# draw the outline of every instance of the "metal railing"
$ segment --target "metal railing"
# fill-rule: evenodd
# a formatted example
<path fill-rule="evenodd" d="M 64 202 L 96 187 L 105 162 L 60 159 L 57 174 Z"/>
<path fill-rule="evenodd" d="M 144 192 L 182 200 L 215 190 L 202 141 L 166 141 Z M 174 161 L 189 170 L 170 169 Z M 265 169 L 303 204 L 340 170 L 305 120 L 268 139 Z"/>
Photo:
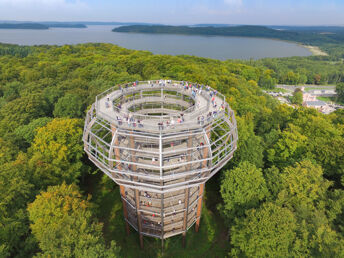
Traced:
<path fill-rule="evenodd" d="M 133 128 L 138 129 L 143 128 L 158 131 L 166 129 L 174 129 L 177 127 L 182 129 L 199 125 L 198 121 L 185 121 L 205 114 L 209 109 L 211 98 L 209 92 L 214 90 L 210 87 L 208 91 L 204 89 L 195 97 L 190 94 L 190 90 L 184 90 L 184 86 L 183 82 L 177 81 L 172 81 L 164 86 L 160 82 L 159 84 L 153 83 L 153 88 L 148 81 L 140 81 L 136 86 L 126 87 L 126 85 L 117 85 L 100 94 L 96 98 L 96 110 L 97 114 L 114 124 L 120 127 L 127 125 L 128 129 Z M 196 105 L 191 106 L 186 110 L 180 112 L 184 114 L 184 122 L 177 123 L 178 119 L 181 119 L 180 114 L 173 114 L 157 116 L 151 115 L 128 112 L 124 112 L 116 107 L 114 108 L 115 115 L 119 117 L 119 121 L 116 116 L 115 118 L 101 111 L 100 104 L 100 100 L 106 97 L 117 97 L 123 94 L 137 93 L 138 91 L 146 89 L 153 90 L 157 87 L 160 89 L 174 90 L 190 97 L 196 102 L 198 97 L 202 96 L 206 100 L 206 104 L 196 110 Z M 225 105 L 225 109 L 215 115 L 220 116 L 227 109 L 227 114 L 232 112 L 225 100 L 225 98 L 222 94 L 217 92 L 216 97 L 224 102 L 220 103 Z M 202 124 L 206 124 L 213 119 L 205 116 L 203 121 L 201 121 Z M 142 121 L 150 121 L 152 122 L 147 123 Z M 118 94 L 115 96 L 114 91 Z M 139 119 L 140 123 L 136 123 Z M 160 126 L 162 122 L 164 125 Z M 165 125 L 169 123 L 169 126 Z M 155 125 L 151 123 L 156 123 Z"/>

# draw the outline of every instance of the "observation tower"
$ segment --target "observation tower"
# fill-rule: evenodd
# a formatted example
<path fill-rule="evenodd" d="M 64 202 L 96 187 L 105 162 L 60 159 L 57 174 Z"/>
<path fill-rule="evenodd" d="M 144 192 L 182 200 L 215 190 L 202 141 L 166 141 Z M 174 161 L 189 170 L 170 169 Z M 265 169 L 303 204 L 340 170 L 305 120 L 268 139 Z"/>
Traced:
<path fill-rule="evenodd" d="M 199 230 L 203 195 L 206 181 L 222 168 L 232 157 L 237 147 L 237 127 L 234 113 L 226 102 L 225 97 L 208 86 L 185 82 L 166 80 L 157 81 L 142 81 L 116 86 L 97 96 L 96 101 L 88 112 L 85 123 L 83 138 L 85 151 L 92 162 L 109 177 L 120 186 L 120 190 L 127 233 L 130 232 L 129 224 L 140 234 L 140 244 L 143 248 L 143 236 L 165 239 L 182 233 L 184 244 L 186 231 L 195 224 L 195 231 Z"/>

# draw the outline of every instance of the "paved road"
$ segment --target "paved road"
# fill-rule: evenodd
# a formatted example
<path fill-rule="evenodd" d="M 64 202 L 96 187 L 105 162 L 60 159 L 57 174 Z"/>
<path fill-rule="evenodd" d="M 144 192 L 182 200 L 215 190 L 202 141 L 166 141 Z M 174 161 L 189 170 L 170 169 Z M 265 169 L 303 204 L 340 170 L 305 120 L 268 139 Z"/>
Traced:
<path fill-rule="evenodd" d="M 297 88 L 301 88 L 302 87 L 306 88 L 319 89 L 335 90 L 336 88 L 336 86 L 330 85 L 286 85 L 280 84 L 282 85 L 276 85 L 276 88 L 281 88 L 289 91 L 292 92 Z"/>

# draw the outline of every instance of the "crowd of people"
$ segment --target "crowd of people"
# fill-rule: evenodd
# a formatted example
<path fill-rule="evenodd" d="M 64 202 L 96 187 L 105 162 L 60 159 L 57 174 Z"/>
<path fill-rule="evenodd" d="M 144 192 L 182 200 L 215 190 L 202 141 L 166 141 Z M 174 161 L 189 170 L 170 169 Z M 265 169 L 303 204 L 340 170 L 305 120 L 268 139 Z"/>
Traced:
<path fill-rule="evenodd" d="M 184 91 L 191 92 L 192 99 L 196 102 L 192 105 L 197 109 L 200 108 L 200 102 L 197 97 L 197 96 L 201 95 L 208 98 L 214 110 L 207 113 L 207 116 L 201 115 L 197 117 L 197 123 L 201 126 L 205 125 L 205 121 L 208 122 L 217 117 L 218 113 L 219 113 L 225 110 L 224 102 L 219 107 L 217 101 L 216 103 L 217 90 L 214 90 L 208 85 L 199 84 L 195 83 L 191 83 L 182 81 L 179 85 Z M 120 116 L 122 107 L 122 103 L 118 103 L 114 108 L 116 108 L 119 114 L 116 116 L 117 124 L 121 126 L 125 122 L 129 128 L 142 128 L 145 126 L 140 119 L 135 119 L 132 113 L 125 114 Z M 174 129 L 176 124 L 182 124 L 186 121 L 184 114 L 182 113 L 176 117 L 171 116 L 170 120 L 161 121 L 157 122 L 157 126 L 160 131 L 169 128 Z M 164 80 L 160 79 L 162 80 L 150 81 L 144 83 L 152 86 L 157 85 L 162 88 L 168 84 L 172 84 L 172 80 Z M 134 87 L 138 86 L 142 82 L 137 81 L 125 84 L 118 87 L 122 93 L 130 87 Z M 109 96 L 106 99 L 105 104 L 106 108 L 111 108 L 111 100 Z M 176 83 L 172 85 L 179 86 Z"/>

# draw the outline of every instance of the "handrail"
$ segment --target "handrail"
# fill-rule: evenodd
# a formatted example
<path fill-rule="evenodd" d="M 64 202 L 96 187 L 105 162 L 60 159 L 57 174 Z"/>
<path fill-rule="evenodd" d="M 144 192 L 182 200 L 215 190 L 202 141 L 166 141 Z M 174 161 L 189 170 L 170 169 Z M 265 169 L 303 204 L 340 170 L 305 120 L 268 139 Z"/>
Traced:
<path fill-rule="evenodd" d="M 118 122 L 116 117 L 112 117 L 101 111 L 100 105 L 100 101 L 107 96 L 113 98 L 133 93 L 134 94 L 143 90 L 151 89 L 154 90 L 164 89 L 169 90 L 174 90 L 179 93 L 183 94 L 194 100 L 196 104 L 193 105 L 185 110 L 179 112 L 184 114 L 185 120 L 194 118 L 202 115 L 208 115 L 204 113 L 209 109 L 211 101 L 210 91 L 215 91 L 210 86 L 209 89 L 204 88 L 198 93 L 196 97 L 191 95 L 190 90 L 185 90 L 185 86 L 188 85 L 181 81 L 173 81 L 159 80 L 157 81 L 139 81 L 135 87 L 130 83 L 116 85 L 102 93 L 96 96 L 96 106 L 95 104 L 96 113 L 115 124 L 125 124 Z M 168 121 L 175 120 L 175 124 L 170 126 L 178 127 L 183 126 L 194 125 L 198 123 L 194 121 L 189 122 L 177 123 L 178 118 L 180 118 L 180 115 L 172 114 L 159 116 L 155 116 L 144 114 L 140 114 L 133 112 L 125 112 L 113 105 L 113 109 L 120 118 L 122 119 L 130 117 L 137 120 L 144 121 L 148 120 L 155 121 L 158 123 L 163 123 Z M 224 102 L 220 104 L 225 104 L 224 112 L 225 114 L 227 109 L 227 115 L 230 121 L 233 116 L 233 112 L 225 101 L 225 96 L 218 92 L 216 92 L 216 98 Z M 207 104 L 201 107 L 196 110 L 197 101 L 199 96 L 201 96 L 205 99 Z M 156 129 L 159 125 L 150 125 L 146 123 L 144 126 L 145 128 Z M 204 117 L 203 124 L 207 124 L 208 117 Z M 202 87 L 198 84 L 192 84 L 192 88 L 196 86 L 200 88 Z M 157 97 L 162 96 L 163 93 L 155 95 Z M 222 115 L 221 110 L 216 116 Z M 147 97 L 147 95 L 142 95 L 139 97 Z M 148 88 L 147 85 L 153 85 Z M 114 92 L 120 93 L 115 95 Z M 136 99 L 133 95 L 133 99 Z M 145 87 L 140 87 L 142 85 Z"/>

